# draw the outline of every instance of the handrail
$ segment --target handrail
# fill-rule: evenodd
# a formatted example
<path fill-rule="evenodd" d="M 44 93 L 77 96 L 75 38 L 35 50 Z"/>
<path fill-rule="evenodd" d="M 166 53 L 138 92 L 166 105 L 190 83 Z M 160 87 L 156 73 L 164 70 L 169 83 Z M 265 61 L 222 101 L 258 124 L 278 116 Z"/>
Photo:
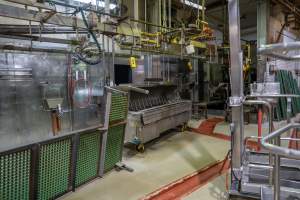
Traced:
<path fill-rule="evenodd" d="M 129 90 L 129 91 L 133 91 L 144 94 L 148 94 L 150 93 L 149 90 L 148 90 L 141 88 L 130 85 L 119 85 L 118 87 L 122 89 Z"/>
<path fill-rule="evenodd" d="M 243 104 L 248 105 L 263 105 L 267 107 L 268 108 L 269 122 L 269 133 L 273 132 L 272 131 L 272 122 L 273 124 L 272 117 L 273 113 L 272 110 L 272 106 L 269 102 L 262 100 L 247 100 L 243 102 Z"/>
<path fill-rule="evenodd" d="M 109 91 L 113 93 L 118 93 L 124 96 L 127 96 L 128 94 L 129 93 L 121 90 L 119 90 L 117 89 L 112 87 L 106 86 L 104 87 Z"/>
<path fill-rule="evenodd" d="M 263 95 L 248 95 L 245 97 L 246 99 L 249 98 L 300 98 L 300 95 L 294 94 L 267 94 Z"/>
<path fill-rule="evenodd" d="M 287 137 L 284 137 L 280 138 L 280 140 L 285 141 L 300 141 L 300 138 L 293 138 Z M 248 136 L 246 137 L 245 137 L 244 141 L 246 142 L 250 140 L 251 139 L 261 139 L 264 137 L 252 136 Z"/>
<path fill-rule="evenodd" d="M 294 128 L 300 128 L 300 123 L 290 123 L 285 126 L 281 128 L 274 131 L 268 135 L 262 138 L 261 143 L 261 144 L 264 148 L 268 150 L 272 153 L 283 156 L 289 158 L 296 159 L 300 160 L 300 151 L 298 150 L 290 149 L 283 147 L 282 147 L 269 143 L 269 141 L 275 139 L 287 131 Z"/>

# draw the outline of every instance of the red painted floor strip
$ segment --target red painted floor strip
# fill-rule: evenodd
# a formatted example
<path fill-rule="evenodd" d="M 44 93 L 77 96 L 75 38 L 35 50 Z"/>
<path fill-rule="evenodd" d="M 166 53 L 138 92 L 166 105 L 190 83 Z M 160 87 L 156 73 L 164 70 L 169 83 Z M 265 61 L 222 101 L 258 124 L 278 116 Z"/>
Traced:
<path fill-rule="evenodd" d="M 227 158 L 222 161 L 217 162 L 198 171 L 192 174 L 182 178 L 168 185 L 163 187 L 155 192 L 151 193 L 145 197 L 141 198 L 141 200 L 178 200 L 182 197 L 187 195 L 196 190 L 207 183 L 213 179 L 226 172 L 227 172 L 230 167 L 230 162 Z"/>
<path fill-rule="evenodd" d="M 214 130 L 216 125 L 220 122 L 225 121 L 221 118 L 210 118 L 212 119 L 208 119 L 202 122 L 198 128 L 191 128 L 191 131 L 195 132 L 199 134 L 205 135 L 220 139 L 228 141 L 231 141 L 231 136 L 221 133 L 215 133 Z M 248 140 L 246 144 L 245 145 L 253 150 L 258 151 L 260 150 L 260 146 L 257 141 Z"/>
<path fill-rule="evenodd" d="M 231 141 L 231 137 L 228 135 L 226 135 L 221 133 L 217 133 L 211 132 L 213 133 L 208 133 L 200 131 L 198 130 L 200 129 L 196 129 L 192 128 L 191 130 L 194 132 L 198 133 L 199 134 L 205 135 L 213 137 L 220 139 L 226 140 L 227 141 Z"/>

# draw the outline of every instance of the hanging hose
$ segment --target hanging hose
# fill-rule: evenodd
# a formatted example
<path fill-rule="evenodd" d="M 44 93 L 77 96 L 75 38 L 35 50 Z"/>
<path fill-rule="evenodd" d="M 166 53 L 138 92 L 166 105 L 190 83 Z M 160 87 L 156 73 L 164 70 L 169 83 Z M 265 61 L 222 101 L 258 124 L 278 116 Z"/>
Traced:
<path fill-rule="evenodd" d="M 84 56 L 82 54 L 82 50 L 84 49 L 81 49 L 81 52 L 75 53 L 76 57 L 80 60 L 86 63 L 86 64 L 93 65 L 99 64 L 101 61 L 101 55 L 100 57 L 101 48 L 99 43 L 97 39 L 95 34 L 94 33 L 90 28 L 89 26 L 83 10 L 84 9 L 80 8 L 80 12 L 82 16 L 83 21 L 85 25 L 86 26 L 88 31 L 92 37 L 95 42 L 99 52 L 98 51 L 99 55 L 99 56 L 97 60 L 92 60 L 88 59 Z"/>
<path fill-rule="evenodd" d="M 230 149 L 227 153 L 223 162 L 224 162 L 221 168 L 220 172 L 223 170 L 228 159 L 231 163 L 231 151 Z M 227 172 L 229 171 L 225 172 L 225 188 L 228 193 L 229 189 L 229 172 Z M 230 163 L 230 169 L 232 165 Z"/>

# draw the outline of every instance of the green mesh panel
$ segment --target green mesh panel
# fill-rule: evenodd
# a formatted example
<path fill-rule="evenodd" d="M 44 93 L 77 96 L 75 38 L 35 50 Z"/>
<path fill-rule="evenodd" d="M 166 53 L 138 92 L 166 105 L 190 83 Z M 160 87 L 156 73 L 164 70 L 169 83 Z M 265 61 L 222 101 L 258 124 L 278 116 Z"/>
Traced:
<path fill-rule="evenodd" d="M 80 137 L 80 141 L 79 145 L 77 162 L 76 179 L 76 186 L 80 185 L 96 176 L 97 176 L 99 158 L 100 152 L 99 154 L 100 148 L 100 136 L 99 132 L 94 132 L 96 133 L 82 134 Z"/>
<path fill-rule="evenodd" d="M 40 151 L 39 173 L 38 190 L 38 199 L 52 199 L 55 197 L 64 193 L 68 191 L 69 174 L 71 150 L 71 139 L 65 139 L 60 141 L 49 144 L 42 145 Z"/>
<path fill-rule="evenodd" d="M 106 172 L 114 167 L 117 162 L 121 161 L 122 157 L 123 140 L 125 124 L 121 125 L 115 126 L 109 128 L 108 133 L 106 148 L 105 159 L 104 167 L 104 171 Z"/>
<path fill-rule="evenodd" d="M 14 153 L 6 155 L 0 156 L 0 200 L 25 200 L 29 199 L 29 186 L 30 170 L 30 166 L 31 154 L 30 150 L 26 150 Z"/>
<path fill-rule="evenodd" d="M 112 94 L 111 101 L 111 107 L 109 119 L 110 122 L 119 121 L 125 120 L 127 118 L 128 102 L 128 98 L 129 97 L 116 94 Z"/>

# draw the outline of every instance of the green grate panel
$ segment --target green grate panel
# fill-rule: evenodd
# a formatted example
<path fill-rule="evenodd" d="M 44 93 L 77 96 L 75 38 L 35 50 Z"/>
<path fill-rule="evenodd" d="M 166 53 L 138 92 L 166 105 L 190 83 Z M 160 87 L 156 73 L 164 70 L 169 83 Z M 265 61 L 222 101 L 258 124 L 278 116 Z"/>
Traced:
<path fill-rule="evenodd" d="M 110 122 L 121 121 L 125 120 L 127 118 L 128 102 L 128 98 L 129 97 L 116 94 L 112 94 L 111 101 L 111 109 L 109 119 Z"/>
<path fill-rule="evenodd" d="M 52 199 L 68 191 L 69 176 L 70 170 L 69 171 L 70 166 L 71 148 L 71 139 L 65 139 L 50 144 L 46 144 L 41 146 L 40 153 L 39 169 L 38 186 L 38 199 Z"/>
<path fill-rule="evenodd" d="M 30 167 L 31 153 L 29 149 L 25 150 L 19 152 L 7 154 L 7 155 L 0 156 L 0 200 L 25 200 L 29 199 L 29 187 L 30 171 Z"/>
<path fill-rule="evenodd" d="M 76 179 L 76 186 L 78 186 L 88 181 L 97 176 L 98 169 L 98 165 L 100 153 L 100 133 L 98 132 L 94 132 L 96 133 L 82 134 L 80 137 L 77 162 Z"/>
<path fill-rule="evenodd" d="M 122 153 L 123 143 L 125 125 L 123 124 L 124 125 L 120 125 L 114 126 L 109 128 L 108 133 L 106 148 L 105 159 L 104 167 L 104 171 L 106 172 L 110 170 L 114 167 L 117 162 L 121 161 L 122 157 Z"/>

